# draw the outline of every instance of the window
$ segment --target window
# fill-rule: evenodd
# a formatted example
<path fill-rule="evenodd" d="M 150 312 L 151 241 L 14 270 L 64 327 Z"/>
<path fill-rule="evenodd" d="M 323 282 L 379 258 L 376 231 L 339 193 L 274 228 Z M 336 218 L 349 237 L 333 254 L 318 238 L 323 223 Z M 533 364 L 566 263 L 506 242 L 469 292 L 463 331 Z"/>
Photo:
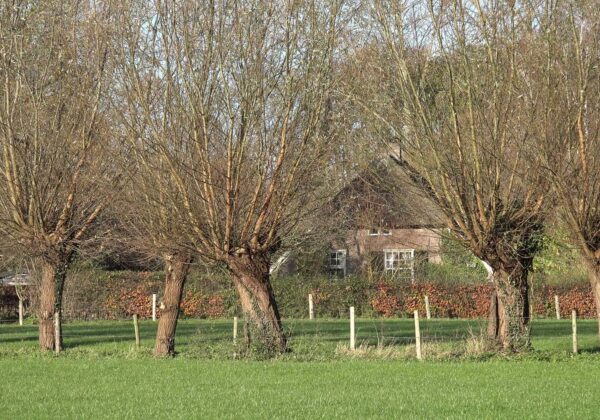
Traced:
<path fill-rule="evenodd" d="M 390 229 L 376 228 L 371 228 L 373 229 L 369 229 L 369 236 L 388 236 L 392 233 Z"/>
<path fill-rule="evenodd" d="M 384 249 L 384 267 L 385 271 L 390 273 L 410 276 L 411 281 L 414 280 L 414 249 Z"/>
<path fill-rule="evenodd" d="M 347 254 L 346 250 L 332 250 L 330 253 L 329 268 L 335 272 L 333 273 L 344 276 L 346 275 L 346 254 Z"/>

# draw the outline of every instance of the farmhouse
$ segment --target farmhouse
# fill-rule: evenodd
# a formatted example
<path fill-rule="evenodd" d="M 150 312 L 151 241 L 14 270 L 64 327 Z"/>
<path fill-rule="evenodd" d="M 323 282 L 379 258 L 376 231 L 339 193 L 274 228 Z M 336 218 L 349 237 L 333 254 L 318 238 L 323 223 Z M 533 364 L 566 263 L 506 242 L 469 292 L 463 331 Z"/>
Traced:
<path fill-rule="evenodd" d="M 332 273 L 341 276 L 360 271 L 368 270 L 413 278 L 416 262 L 425 261 L 438 264 L 441 260 L 440 252 L 441 234 L 444 225 L 440 213 L 421 187 L 416 184 L 399 164 L 395 156 L 391 155 L 373 163 L 338 193 L 334 200 L 335 215 L 342 221 L 342 228 L 336 238 L 332 240 L 328 266 Z"/>

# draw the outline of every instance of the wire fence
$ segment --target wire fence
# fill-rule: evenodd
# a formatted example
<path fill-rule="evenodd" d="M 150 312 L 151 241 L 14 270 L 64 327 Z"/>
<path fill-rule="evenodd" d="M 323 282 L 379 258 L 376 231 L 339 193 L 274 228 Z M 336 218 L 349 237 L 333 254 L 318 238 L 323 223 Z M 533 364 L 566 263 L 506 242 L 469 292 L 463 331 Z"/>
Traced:
<path fill-rule="evenodd" d="M 486 327 L 485 320 L 422 319 L 416 310 L 413 319 L 354 318 L 350 316 L 346 319 L 308 319 L 284 320 L 284 326 L 293 346 L 298 343 L 327 344 L 348 355 L 372 354 L 377 352 L 400 353 L 421 359 L 443 354 L 476 352 L 484 349 Z M 577 317 L 573 312 L 571 320 L 546 320 L 532 324 L 532 339 L 534 343 L 545 343 L 545 347 L 563 350 L 571 349 L 574 354 L 579 352 L 582 337 L 585 349 L 597 351 L 597 331 L 595 322 L 588 321 L 577 327 Z M 122 321 L 65 323 L 62 330 L 62 339 L 75 345 L 85 345 L 116 342 L 132 345 L 135 341 L 133 320 Z M 183 319 L 177 333 L 186 340 L 199 333 L 199 341 L 218 343 L 235 342 L 243 328 L 243 320 L 228 319 L 214 320 Z M 21 327 L 11 320 L 0 320 L 0 344 L 29 342 L 33 345 L 38 339 L 38 326 L 34 323 L 28 323 Z M 149 320 L 141 323 L 141 335 L 145 342 L 154 340 L 157 323 Z"/>
<path fill-rule="evenodd" d="M 355 307 L 348 307 L 348 319 L 318 320 L 318 306 L 310 293 L 307 298 L 306 319 L 283 320 L 288 336 L 293 340 L 313 343 L 335 343 L 337 352 L 350 356 L 372 356 L 414 357 L 418 359 L 450 354 L 477 354 L 486 350 L 485 319 L 432 318 L 430 300 L 426 294 L 417 304 L 422 310 L 414 310 L 412 319 L 404 318 L 355 318 Z M 133 323 L 128 319 L 105 324 L 99 322 L 101 317 L 84 311 L 86 323 L 64 323 L 61 336 L 67 342 L 71 341 L 82 345 L 106 343 L 134 343 L 140 347 L 140 330 L 137 319 L 138 315 L 133 315 Z M 571 343 L 573 353 L 579 353 L 576 310 L 572 310 L 570 328 L 568 323 L 561 320 L 560 297 L 554 296 L 556 322 L 540 324 L 545 330 L 531 336 L 532 340 L 560 343 L 557 347 L 563 349 Z M 20 305 L 21 319 L 0 319 L 0 343 L 37 342 L 37 328 L 35 317 L 23 321 L 24 315 Z M 234 318 L 233 320 L 216 320 L 196 321 L 198 330 L 212 325 L 211 337 L 202 336 L 203 341 L 235 343 L 243 323 Z M 157 295 L 153 294 L 150 300 L 150 306 L 144 310 L 155 321 L 160 317 Z M 146 321 L 141 328 L 145 340 L 154 339 L 156 322 L 152 322 Z M 595 335 L 595 326 L 587 325 L 583 336 Z"/>

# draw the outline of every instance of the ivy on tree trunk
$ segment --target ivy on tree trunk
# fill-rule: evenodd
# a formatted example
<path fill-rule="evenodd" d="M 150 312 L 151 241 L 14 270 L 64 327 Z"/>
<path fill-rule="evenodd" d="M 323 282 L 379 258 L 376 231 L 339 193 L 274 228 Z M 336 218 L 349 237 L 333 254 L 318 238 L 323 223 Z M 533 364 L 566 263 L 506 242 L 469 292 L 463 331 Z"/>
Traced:
<path fill-rule="evenodd" d="M 287 340 L 282 326 L 280 314 L 270 280 L 269 267 L 269 258 L 265 255 L 244 255 L 230 258 L 229 262 L 233 277 L 233 281 L 239 296 L 245 321 L 244 325 L 245 343 L 247 351 L 255 351 L 269 356 L 285 352 L 287 348 Z"/>

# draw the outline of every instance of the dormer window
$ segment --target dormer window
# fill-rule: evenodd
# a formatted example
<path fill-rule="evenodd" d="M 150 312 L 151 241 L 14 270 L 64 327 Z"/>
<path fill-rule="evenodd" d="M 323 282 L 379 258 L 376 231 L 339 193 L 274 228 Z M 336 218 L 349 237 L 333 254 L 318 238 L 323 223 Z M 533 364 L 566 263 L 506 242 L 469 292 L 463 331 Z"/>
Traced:
<path fill-rule="evenodd" d="M 380 228 L 373 228 L 369 229 L 369 236 L 387 236 L 391 235 L 392 231 L 390 229 Z"/>

